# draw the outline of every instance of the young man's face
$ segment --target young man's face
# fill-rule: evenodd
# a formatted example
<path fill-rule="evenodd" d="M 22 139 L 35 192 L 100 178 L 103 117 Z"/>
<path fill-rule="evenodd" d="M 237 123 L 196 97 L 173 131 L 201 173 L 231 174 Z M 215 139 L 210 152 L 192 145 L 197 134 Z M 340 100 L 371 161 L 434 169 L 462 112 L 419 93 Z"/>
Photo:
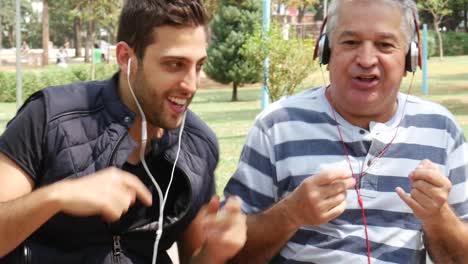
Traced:
<path fill-rule="evenodd" d="M 139 60 L 139 64 L 134 78 L 131 79 L 134 91 L 142 107 L 148 121 L 152 125 L 156 127 L 171 129 L 178 127 L 181 123 L 182 118 L 196 91 L 199 82 L 201 69 L 206 57 L 207 41 L 206 29 L 202 26 L 194 27 L 182 27 L 162 26 L 154 30 L 155 40 L 151 45 L 146 47 L 143 60 Z"/>
<path fill-rule="evenodd" d="M 337 27 L 332 36 L 332 49 L 329 67 L 331 80 L 330 97 L 335 108 L 346 118 L 351 122 L 362 119 L 384 122 L 391 118 L 397 106 L 396 99 L 400 84 L 405 72 L 404 68 L 407 43 L 402 28 L 402 11 L 397 7 L 378 1 L 372 0 L 356 1 L 358 0 L 344 1 L 342 8 L 339 11 L 340 15 Z"/>

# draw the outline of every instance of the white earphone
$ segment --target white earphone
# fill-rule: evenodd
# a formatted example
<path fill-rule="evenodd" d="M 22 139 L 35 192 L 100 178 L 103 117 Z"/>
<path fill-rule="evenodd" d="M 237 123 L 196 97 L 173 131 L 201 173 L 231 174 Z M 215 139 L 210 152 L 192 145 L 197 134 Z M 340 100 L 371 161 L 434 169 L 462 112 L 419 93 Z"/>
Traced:
<path fill-rule="evenodd" d="M 141 139 L 140 156 L 140 160 L 146 172 L 150 178 L 157 191 L 160 204 L 159 208 L 160 208 L 158 223 L 158 229 L 156 233 L 156 238 L 153 249 L 153 253 L 152 264 L 156 263 L 158 251 L 158 246 L 162 235 L 163 229 L 163 223 L 164 219 L 163 214 L 168 195 L 174 176 L 176 165 L 178 160 L 181 147 L 181 139 L 185 124 L 186 112 L 184 114 L 179 133 L 178 140 L 178 148 L 176 156 L 172 170 L 170 180 L 166 191 L 164 195 L 160 187 L 151 173 L 147 165 L 144 157 L 146 148 L 147 138 L 147 126 L 146 117 L 142 108 L 140 105 L 131 85 L 130 79 L 131 67 L 131 58 L 129 58 L 127 65 L 127 81 L 130 92 L 136 104 L 142 119 L 141 128 Z"/>

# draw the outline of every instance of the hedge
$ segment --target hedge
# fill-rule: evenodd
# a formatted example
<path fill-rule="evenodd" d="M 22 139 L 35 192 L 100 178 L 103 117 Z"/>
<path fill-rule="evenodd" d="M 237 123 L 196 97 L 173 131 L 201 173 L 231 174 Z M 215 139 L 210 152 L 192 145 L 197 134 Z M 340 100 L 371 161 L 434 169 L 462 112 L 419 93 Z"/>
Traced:
<path fill-rule="evenodd" d="M 442 35 L 444 52 L 444 56 L 451 56 L 468 55 L 468 33 L 460 32 L 443 32 Z M 428 49 L 429 57 L 439 56 L 439 43 L 437 35 L 435 31 L 428 31 Z"/>
<path fill-rule="evenodd" d="M 61 85 L 81 81 L 86 81 L 91 80 L 91 66 L 88 64 L 82 64 L 78 65 L 72 65 L 66 68 L 54 66 L 38 69 L 27 70 L 23 71 L 23 98 L 25 99 L 35 92 L 44 88 L 51 86 Z M 5 71 L 0 73 L 0 102 L 16 102 L 16 72 Z M 110 78 L 118 69 L 116 64 L 96 64 L 95 79 L 98 80 L 104 80 Z"/>

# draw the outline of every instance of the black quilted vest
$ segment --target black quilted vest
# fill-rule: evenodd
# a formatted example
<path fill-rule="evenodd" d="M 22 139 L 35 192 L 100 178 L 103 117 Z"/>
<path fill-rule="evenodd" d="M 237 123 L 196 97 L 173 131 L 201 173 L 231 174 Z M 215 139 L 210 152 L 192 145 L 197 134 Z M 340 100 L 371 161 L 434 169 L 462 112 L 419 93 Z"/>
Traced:
<path fill-rule="evenodd" d="M 67 178 L 82 177 L 112 165 L 121 168 L 137 145 L 126 132 L 132 124 L 135 115 L 125 107 L 118 95 L 118 74 L 111 79 L 104 81 L 76 83 L 70 85 L 47 88 L 32 96 L 44 95 L 46 111 L 45 153 L 41 166 L 43 170 L 36 182 L 36 188 Z M 149 223 L 142 223 L 143 228 L 134 228 L 138 231 L 121 230 L 114 225 L 103 222 L 100 217 L 75 218 L 61 213 L 52 218 L 39 229 L 22 245 L 0 263 L 150 263 L 155 235 L 155 231 L 144 227 Z M 177 184 L 186 185 L 188 190 L 178 197 L 172 197 L 175 201 L 173 208 L 166 208 L 163 237 L 160 243 L 161 252 L 158 257 L 158 263 L 169 263 L 164 251 L 174 242 L 193 219 L 200 205 L 207 202 L 210 195 L 214 193 L 214 173 L 218 160 L 218 142 L 212 130 L 192 112 L 188 111 L 182 139 L 182 145 L 175 176 Z M 164 140 L 152 142 L 154 152 L 151 157 L 157 165 L 150 167 L 154 174 L 170 174 L 177 151 L 178 129 L 166 133 Z M 153 204 L 157 204 L 157 194 L 153 192 Z"/>

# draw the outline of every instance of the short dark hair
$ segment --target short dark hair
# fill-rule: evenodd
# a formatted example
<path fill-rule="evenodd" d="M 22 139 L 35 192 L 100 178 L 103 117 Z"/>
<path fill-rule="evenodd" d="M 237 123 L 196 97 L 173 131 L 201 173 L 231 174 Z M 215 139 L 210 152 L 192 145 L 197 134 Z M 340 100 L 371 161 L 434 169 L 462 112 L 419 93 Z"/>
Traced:
<path fill-rule="evenodd" d="M 132 48 L 139 59 L 143 58 L 146 47 L 155 41 L 153 31 L 156 27 L 165 26 L 178 26 L 182 27 L 187 26 L 207 26 L 208 22 L 208 16 L 203 4 L 202 0 L 126 0 L 125 4 L 120 15 L 118 32 L 117 37 L 117 41 L 124 41 Z"/>

